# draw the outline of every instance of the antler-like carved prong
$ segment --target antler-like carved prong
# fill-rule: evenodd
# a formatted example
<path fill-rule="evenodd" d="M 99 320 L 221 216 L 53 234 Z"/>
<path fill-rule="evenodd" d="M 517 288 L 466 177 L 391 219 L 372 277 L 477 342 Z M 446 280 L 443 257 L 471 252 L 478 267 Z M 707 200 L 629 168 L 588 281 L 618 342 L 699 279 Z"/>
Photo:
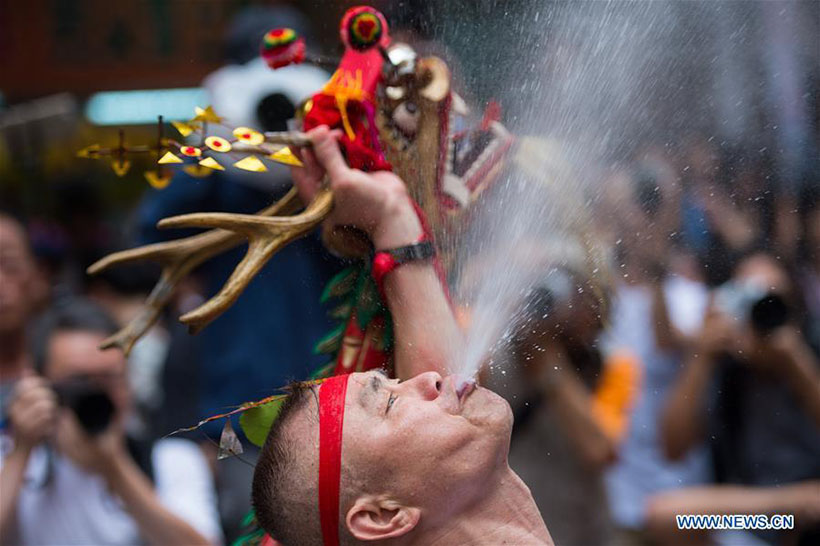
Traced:
<path fill-rule="evenodd" d="M 137 340 L 152 326 L 159 316 L 159 314 L 172 295 L 176 284 L 190 269 L 185 267 L 175 268 L 170 264 L 164 267 L 160 278 L 154 288 L 137 314 L 127 325 L 111 336 L 102 341 L 99 347 L 101 351 L 111 348 L 119 348 L 124 355 L 128 356 Z"/>
<path fill-rule="evenodd" d="M 248 249 L 245 255 L 219 293 L 198 308 L 180 317 L 181 322 L 188 324 L 191 333 L 197 332 L 232 305 L 258 272 L 279 249 L 315 228 L 331 211 L 333 203 L 332 193 L 328 188 L 321 191 L 303 212 L 294 216 L 273 218 L 250 215 L 219 213 L 190 214 L 164 219 L 159 223 L 159 227 L 213 227 L 237 233 L 248 240 Z"/>
<path fill-rule="evenodd" d="M 148 245 L 143 247 L 119 252 L 107 256 L 91 265 L 86 272 L 95 274 L 109 267 L 120 264 L 145 260 L 151 260 L 162 264 L 162 272 L 160 278 L 138 313 L 126 326 L 100 344 L 100 349 L 120 348 L 127 357 L 135 342 L 155 323 L 163 307 L 167 304 L 180 280 L 200 264 L 214 256 L 241 244 L 243 240 L 243 236 L 231 231 L 216 229 L 201 234 L 173 241 Z M 295 187 L 279 200 L 257 214 L 262 215 L 289 214 L 295 211 L 300 203 Z"/>

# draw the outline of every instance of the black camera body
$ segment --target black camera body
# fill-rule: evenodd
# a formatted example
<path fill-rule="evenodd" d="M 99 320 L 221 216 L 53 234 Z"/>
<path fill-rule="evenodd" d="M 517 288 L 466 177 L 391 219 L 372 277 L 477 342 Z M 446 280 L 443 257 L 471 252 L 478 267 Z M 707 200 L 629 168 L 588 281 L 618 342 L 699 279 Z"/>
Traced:
<path fill-rule="evenodd" d="M 99 435 L 107 429 L 115 415 L 115 405 L 105 390 L 95 382 L 85 377 L 78 377 L 64 381 L 53 386 L 61 405 L 72 410 L 86 433 L 92 436 Z"/>
<path fill-rule="evenodd" d="M 787 323 L 791 315 L 789 304 L 782 295 L 747 283 L 730 282 L 722 286 L 716 294 L 716 306 L 727 314 L 741 320 L 747 321 L 758 335 L 766 335 Z"/>

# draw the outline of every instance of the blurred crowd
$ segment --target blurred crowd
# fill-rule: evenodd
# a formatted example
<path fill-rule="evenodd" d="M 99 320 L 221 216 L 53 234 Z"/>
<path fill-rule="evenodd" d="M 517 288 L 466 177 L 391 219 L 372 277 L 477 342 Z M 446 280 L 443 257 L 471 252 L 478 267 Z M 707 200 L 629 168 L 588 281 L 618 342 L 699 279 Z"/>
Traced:
<path fill-rule="evenodd" d="M 510 462 L 530 488 L 557 545 L 638 546 L 686 544 L 805 545 L 820 541 L 820 179 L 786 180 L 767 154 L 693 135 L 673 145 L 647 146 L 623 161 L 600 168 L 588 206 L 594 221 L 590 235 L 607 251 L 611 278 L 603 292 L 591 290 L 587 271 L 559 270 L 531 296 L 529 326 L 512 341 L 502 389 L 516 413 Z M 241 535 L 256 452 L 247 441 L 242 455 L 217 462 L 220 426 L 167 438 L 168 433 L 247 400 L 258 399 L 294 379 L 305 378 L 322 363 L 310 350 L 331 325 L 319 303 L 322 287 L 341 266 L 313 236 L 288 247 L 261 271 L 234 307 L 197 336 L 191 336 L 175 319 L 215 293 L 244 254 L 241 247 L 206 263 L 180 286 L 168 310 L 128 356 L 95 347 L 133 318 L 160 273 L 150 266 L 128 266 L 88 278 L 84 268 L 110 251 L 180 236 L 153 229 L 159 218 L 194 211 L 255 212 L 287 188 L 287 171 L 269 172 L 273 184 L 261 190 L 251 178 L 222 173 L 203 179 L 174 181 L 166 190 L 146 192 L 124 228 L 108 220 L 93 186 L 77 180 L 60 187 L 60 218 L 22 218 L 15 210 L 0 211 L 0 540 L 4 544 L 66 544 L 132 544 L 142 540 L 164 544 L 229 543 Z M 219 111 L 264 130 L 284 130 L 298 103 L 328 75 L 305 68 L 303 90 L 275 84 L 244 42 L 272 25 L 252 13 L 237 23 L 230 65 L 205 81 Z M 798 531 L 679 531 L 675 514 L 794 514 Z M 267 78 L 261 88 L 281 89 L 267 96 L 247 97 L 249 108 L 217 102 L 257 78 Z M 308 33 L 307 23 L 294 13 L 286 24 Z"/>
<path fill-rule="evenodd" d="M 817 544 L 820 509 L 820 206 L 817 178 L 792 182 L 778 177 L 767 157 L 756 151 L 727 149 L 706 138 L 691 137 L 676 148 L 646 147 L 631 160 L 609 166 L 594 189 L 594 236 L 608 251 L 613 270 L 606 298 L 591 297 L 590 277 L 578 271 L 564 271 L 532 297 L 536 326 L 530 320 L 512 348 L 514 367 L 503 378 L 516 416 L 511 452 L 512 465 L 528 483 L 557 544 Z M 680 531 L 674 516 L 681 514 L 794 514 L 798 531 Z"/>

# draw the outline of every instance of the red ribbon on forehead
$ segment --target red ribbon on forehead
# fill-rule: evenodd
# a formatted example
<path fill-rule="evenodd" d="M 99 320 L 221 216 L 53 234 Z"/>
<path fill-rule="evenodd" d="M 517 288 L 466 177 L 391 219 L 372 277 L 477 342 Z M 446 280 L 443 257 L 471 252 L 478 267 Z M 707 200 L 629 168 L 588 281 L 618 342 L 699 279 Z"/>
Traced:
<path fill-rule="evenodd" d="M 319 390 L 319 424 L 320 428 L 319 451 L 319 512 L 324 546 L 339 546 L 339 506 L 342 442 L 346 392 L 350 374 L 333 376 L 323 382 Z"/>

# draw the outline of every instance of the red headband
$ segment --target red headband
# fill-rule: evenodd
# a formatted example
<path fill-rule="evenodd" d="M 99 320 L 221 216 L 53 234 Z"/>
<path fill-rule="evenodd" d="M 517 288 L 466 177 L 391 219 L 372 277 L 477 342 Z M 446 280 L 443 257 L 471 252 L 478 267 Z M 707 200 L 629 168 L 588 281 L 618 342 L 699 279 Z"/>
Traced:
<path fill-rule="evenodd" d="M 339 503 L 341 468 L 342 437 L 346 394 L 350 373 L 332 377 L 324 381 L 319 390 L 319 412 L 320 434 L 319 457 L 319 509 L 321 528 L 325 546 L 339 546 Z"/>

